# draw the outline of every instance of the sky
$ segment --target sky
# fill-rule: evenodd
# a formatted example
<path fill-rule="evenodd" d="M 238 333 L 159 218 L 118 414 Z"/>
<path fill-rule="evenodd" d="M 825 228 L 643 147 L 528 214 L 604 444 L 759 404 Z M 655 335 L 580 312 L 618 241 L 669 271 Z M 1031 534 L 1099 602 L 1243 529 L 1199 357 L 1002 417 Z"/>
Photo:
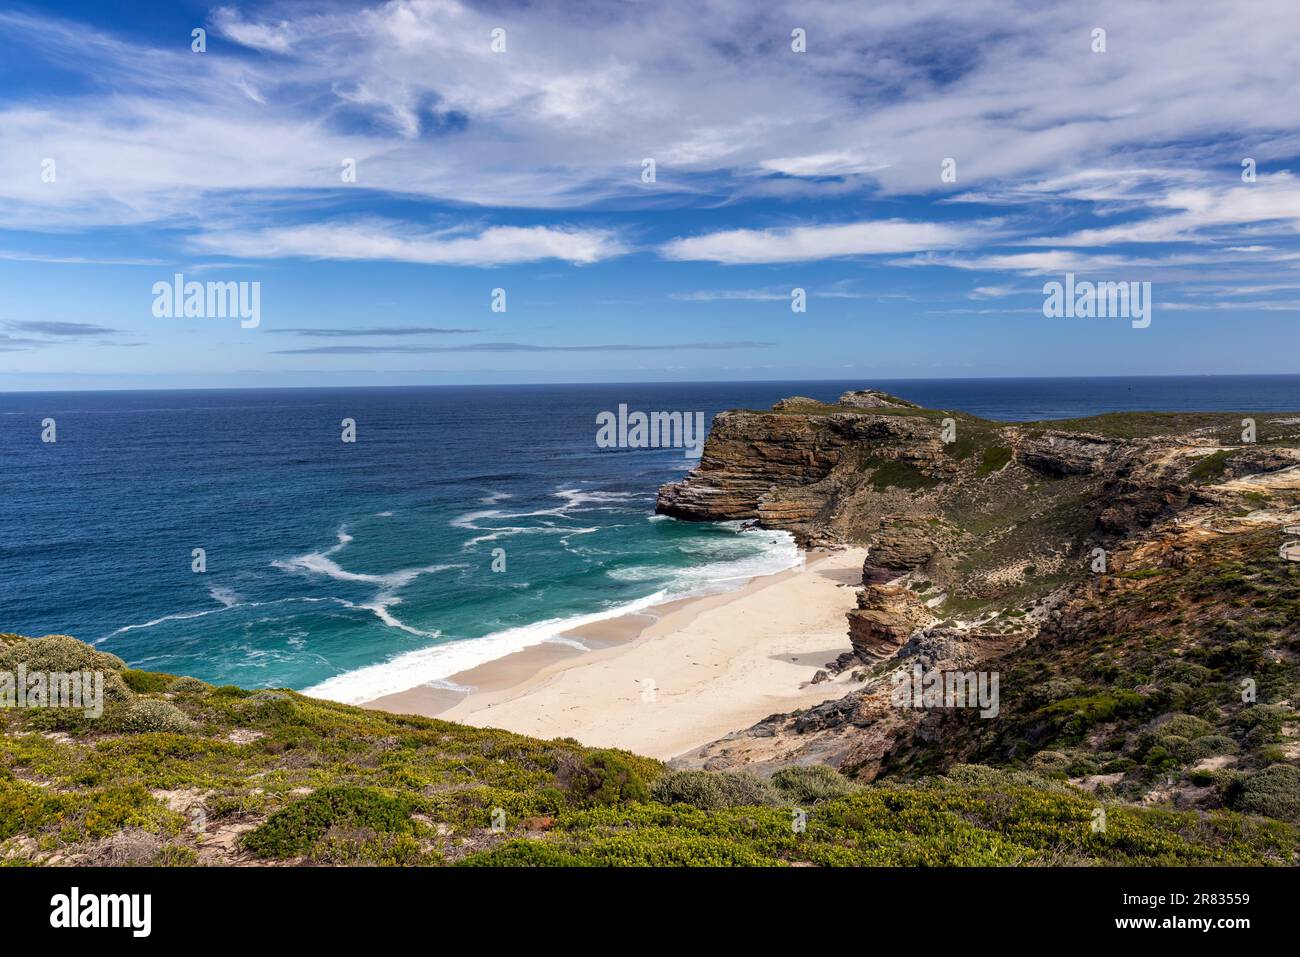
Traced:
<path fill-rule="evenodd" d="M 68 0 L 55 4 L 8 3 L 0 12 L 0 390 L 684 380 L 1296 373 L 1300 342 L 1300 5 L 1293 0 L 1146 2 L 1011 0 L 816 2 L 574 0 L 528 3 L 441 0 L 233 5 Z M 1151 283 L 1152 319 L 1044 316 L 1045 286 L 1070 272 L 1080 281 Z M 257 284 L 257 325 L 224 315 L 160 315 L 158 288 L 180 282 Z"/>

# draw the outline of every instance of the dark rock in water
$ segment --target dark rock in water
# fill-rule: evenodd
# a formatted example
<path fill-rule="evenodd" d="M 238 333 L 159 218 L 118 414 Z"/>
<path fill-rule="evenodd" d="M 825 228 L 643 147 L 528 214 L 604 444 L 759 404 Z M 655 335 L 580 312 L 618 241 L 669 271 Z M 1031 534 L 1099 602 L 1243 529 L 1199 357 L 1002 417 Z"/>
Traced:
<path fill-rule="evenodd" d="M 817 670 L 815 673 L 811 681 L 812 684 L 819 684 L 830 680 L 830 676 L 826 670 Z"/>

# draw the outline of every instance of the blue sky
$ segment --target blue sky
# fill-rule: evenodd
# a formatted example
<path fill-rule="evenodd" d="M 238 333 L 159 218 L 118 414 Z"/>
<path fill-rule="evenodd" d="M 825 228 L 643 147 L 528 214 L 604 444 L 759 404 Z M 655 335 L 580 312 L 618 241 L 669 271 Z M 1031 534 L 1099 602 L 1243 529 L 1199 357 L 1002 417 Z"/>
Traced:
<path fill-rule="evenodd" d="M 573 381 L 1249 373 L 1295 373 L 1300 344 L 1300 10 L 1294 2 L 1093 3 L 926 0 L 862 3 L 606 2 L 527 4 L 413 0 L 378 4 L 17 3 L 0 11 L 0 390 L 23 389 Z M 1156 308 L 1149 329 L 1114 319 L 1045 319 L 1043 285 L 1069 273 L 1099 281 L 1151 281 Z M 152 286 L 178 273 L 191 281 L 260 282 L 261 322 L 253 329 L 227 318 L 156 318 Z M 807 312 L 791 312 L 793 288 L 807 290 Z M 490 310 L 495 288 L 506 290 L 506 312 Z M 191 50 L 193 29 L 206 30 L 206 51 Z M 794 29 L 806 31 L 806 53 L 791 50 Z M 356 161 L 355 183 L 340 177 L 346 159 Z M 644 159 L 655 160 L 655 182 L 643 182 Z M 940 176 L 947 158 L 955 160 L 956 182 Z"/>

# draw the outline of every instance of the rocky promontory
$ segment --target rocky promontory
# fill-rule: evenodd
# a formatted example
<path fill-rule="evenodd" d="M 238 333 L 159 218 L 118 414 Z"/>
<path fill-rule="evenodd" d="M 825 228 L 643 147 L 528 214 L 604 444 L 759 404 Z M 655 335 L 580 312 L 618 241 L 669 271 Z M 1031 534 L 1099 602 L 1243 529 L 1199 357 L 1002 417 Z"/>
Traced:
<path fill-rule="evenodd" d="M 861 781 L 906 780 L 971 762 L 1044 774 L 1133 803 L 1201 810 L 1249 807 L 1283 820 L 1300 820 L 1300 566 L 1279 549 L 1300 517 L 1300 418 L 1274 413 L 1125 413 L 1059 421 L 1006 423 L 914 406 L 867 389 L 829 405 L 789 399 L 770 412 L 730 412 L 718 417 L 698 469 L 660 491 L 658 511 L 684 519 L 744 518 L 792 532 L 806 546 L 869 545 L 855 607 L 848 611 L 844 651 L 824 667 L 833 674 L 851 671 L 859 689 L 806 711 L 776 715 L 677 759 L 678 767 L 768 771 L 793 764 L 826 763 Z M 897 680 L 919 667 L 923 672 L 999 675 L 1001 699 L 995 721 L 966 708 L 899 708 L 893 694 Z"/>

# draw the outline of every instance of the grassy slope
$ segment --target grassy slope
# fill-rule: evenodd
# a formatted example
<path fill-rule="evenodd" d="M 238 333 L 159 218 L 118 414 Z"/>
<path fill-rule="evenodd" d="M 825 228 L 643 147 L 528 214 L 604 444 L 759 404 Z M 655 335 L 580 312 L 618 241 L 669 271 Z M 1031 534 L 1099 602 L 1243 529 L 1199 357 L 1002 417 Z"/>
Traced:
<path fill-rule="evenodd" d="M 1236 807 L 1300 823 L 1300 717 L 1294 704 L 1300 699 L 1300 566 L 1278 560 L 1276 528 L 1228 534 L 1184 546 L 1177 567 L 1129 565 L 1098 580 L 1097 586 L 1062 609 L 1064 626 L 1049 629 L 993 667 L 1001 673 L 1001 712 L 997 721 L 983 722 L 961 713 L 935 717 L 940 736 L 935 746 L 917 744 L 892 756 L 886 771 L 896 777 L 936 773 L 952 762 L 971 761 L 1025 769 L 1061 779 L 1105 775 L 1101 793 L 1132 802 L 1159 788 L 1199 807 Z M 1253 683 L 1254 700 L 1242 700 L 1244 679 Z"/>
<path fill-rule="evenodd" d="M 631 754 L 341 706 L 286 691 L 250 691 L 119 669 L 128 688 L 96 722 L 64 709 L 0 711 L 0 851 L 6 862 L 178 864 L 275 861 L 386 864 L 777 864 L 1291 863 L 1297 855 L 1297 829 L 1284 823 L 1230 813 L 1188 814 L 1112 805 L 1105 834 L 1089 827 L 1097 801 L 1070 788 L 1032 776 L 969 768 L 904 786 L 865 787 L 796 775 L 779 787 L 734 776 L 704 774 L 704 782 Z M 43 644 L 7 635 L 4 667 L 31 660 L 55 663 Z M 796 805 L 807 812 L 806 831 L 791 827 Z M 490 828 L 496 808 L 504 811 L 504 832 Z M 59 655 L 81 647 L 61 639 Z"/>

